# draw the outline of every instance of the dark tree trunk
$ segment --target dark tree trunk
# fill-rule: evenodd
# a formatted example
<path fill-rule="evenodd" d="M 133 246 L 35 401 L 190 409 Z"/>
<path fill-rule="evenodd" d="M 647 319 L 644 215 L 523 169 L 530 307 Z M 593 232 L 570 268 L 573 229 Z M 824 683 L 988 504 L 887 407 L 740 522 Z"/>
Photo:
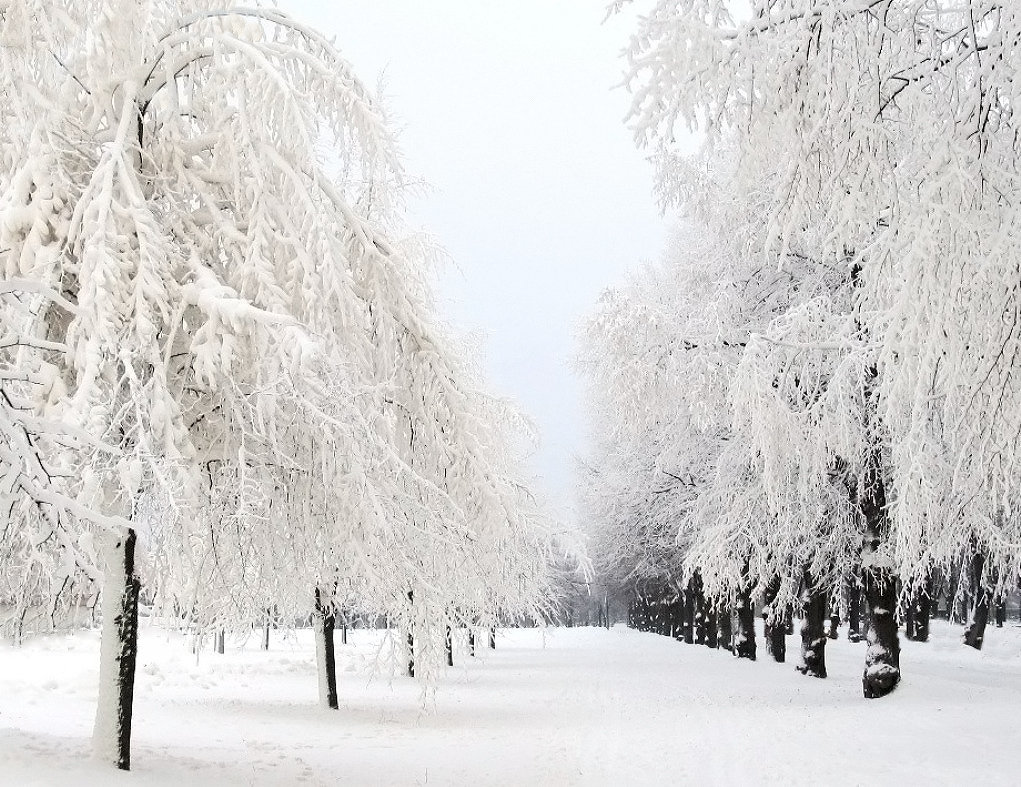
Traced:
<path fill-rule="evenodd" d="M 721 609 L 718 615 L 718 626 L 719 630 L 718 639 L 718 644 L 721 649 L 732 650 L 733 644 L 732 610 L 728 607 Z"/>
<path fill-rule="evenodd" d="M 682 639 L 687 644 L 694 644 L 695 606 L 695 599 L 689 582 L 688 588 L 683 593 Z"/>
<path fill-rule="evenodd" d="M 898 626 L 896 618 L 897 595 L 896 580 L 891 570 L 883 565 L 874 565 L 870 559 L 877 553 L 889 530 L 885 485 L 881 470 L 879 447 L 874 447 L 867 462 L 860 489 L 859 504 L 866 524 L 863 582 L 869 617 L 866 639 L 868 644 L 863 675 L 863 691 L 865 698 L 880 698 L 892 692 L 900 681 Z"/>
<path fill-rule="evenodd" d="M 764 636 L 767 652 L 777 663 L 785 663 L 786 647 L 787 620 L 782 611 L 775 607 L 775 602 L 780 590 L 781 584 L 780 576 L 775 576 L 766 587 L 763 602 Z"/>
<path fill-rule="evenodd" d="M 692 623 L 694 644 L 704 645 L 706 640 L 706 602 L 703 590 L 703 583 L 700 573 L 696 571 L 691 578 L 689 585 L 693 598 L 693 614 Z"/>
<path fill-rule="evenodd" d="M 827 595 L 821 588 L 815 588 L 811 574 L 806 569 L 804 573 L 801 599 L 804 606 L 804 617 L 801 628 L 802 650 L 802 663 L 797 669 L 806 675 L 821 678 L 826 678 L 825 650 L 827 639 L 825 632 L 825 626 Z"/>
<path fill-rule="evenodd" d="M 100 663 L 100 695 L 95 724 L 94 743 L 98 754 L 113 761 L 118 769 L 130 770 L 130 744 L 132 723 L 134 678 L 137 660 L 138 608 L 140 581 L 135 573 L 135 555 L 136 533 L 131 527 L 114 542 L 103 585 L 103 626 Z"/>
<path fill-rule="evenodd" d="M 220 628 L 214 635 L 215 652 L 221 655 L 225 653 L 225 631 Z"/>
<path fill-rule="evenodd" d="M 866 602 L 869 608 L 869 625 L 866 636 L 868 647 L 863 678 L 863 690 L 865 698 L 879 698 L 893 691 L 900 679 L 899 654 L 899 645 L 895 612 L 897 597 L 895 582 L 888 569 L 874 568 L 865 574 L 864 581 Z"/>
<path fill-rule="evenodd" d="M 718 647 L 718 613 L 716 607 L 711 604 L 706 604 L 705 627 L 705 631 L 704 644 L 708 647 L 714 649 Z"/>
<path fill-rule="evenodd" d="M 332 605 L 324 604 L 318 586 L 314 592 L 315 604 L 313 619 L 318 671 L 319 675 L 320 704 L 330 709 L 338 709 L 338 703 L 334 635 L 335 618 Z"/>
<path fill-rule="evenodd" d="M 786 653 L 786 638 L 787 632 L 792 624 L 789 616 L 784 616 L 778 623 L 774 625 L 766 638 L 767 650 L 770 654 L 775 662 L 780 663 L 785 663 Z"/>
<path fill-rule="evenodd" d="M 749 588 L 744 588 L 738 593 L 737 616 L 738 627 L 733 638 L 733 652 L 739 658 L 744 658 L 752 660 L 756 660 L 755 623 L 755 615 Z"/>
<path fill-rule="evenodd" d="M 910 627 L 905 626 L 905 636 L 910 640 L 920 642 L 927 642 L 929 637 L 933 584 L 933 578 L 931 572 L 926 578 L 924 584 L 913 593 L 909 603 L 906 617 L 911 623 Z"/>
<path fill-rule="evenodd" d="M 268 650 L 270 642 L 270 623 L 268 619 L 264 623 L 262 636 L 261 650 Z"/>
<path fill-rule="evenodd" d="M 489 628 L 489 648 L 496 650 L 496 627 L 494 626 Z"/>
<path fill-rule="evenodd" d="M 840 621 L 840 595 L 838 590 L 830 595 L 830 603 L 829 626 L 827 633 L 827 637 L 834 640 L 838 638 Z"/>
<path fill-rule="evenodd" d="M 970 562 L 970 572 L 971 594 L 973 603 L 968 625 L 964 637 L 964 644 L 977 650 L 982 648 L 985 630 L 989 615 L 989 595 L 983 585 L 984 579 L 983 575 L 985 560 L 985 554 L 975 547 Z"/>
<path fill-rule="evenodd" d="M 995 608 L 995 625 L 999 628 L 1003 627 L 1006 621 L 1006 601 L 1004 598 L 1000 598 L 997 602 Z"/>
<path fill-rule="evenodd" d="M 468 653 L 470 657 L 475 657 L 476 654 L 475 649 L 475 633 L 473 628 L 469 626 L 467 629 L 467 639 Z"/>
<path fill-rule="evenodd" d="M 450 625 L 447 625 L 445 631 L 445 639 L 444 643 L 446 655 L 447 664 L 450 668 L 454 665 L 453 658 L 452 630 Z"/>
<path fill-rule="evenodd" d="M 683 639 L 682 632 L 682 621 L 683 605 L 675 598 L 667 607 L 668 616 L 670 621 L 669 634 L 672 638 L 679 640 Z"/>
<path fill-rule="evenodd" d="M 849 629 L 848 634 L 848 641 L 855 643 L 862 641 L 861 626 L 861 590 L 857 573 L 855 573 L 849 578 L 847 586 L 848 625 Z"/>

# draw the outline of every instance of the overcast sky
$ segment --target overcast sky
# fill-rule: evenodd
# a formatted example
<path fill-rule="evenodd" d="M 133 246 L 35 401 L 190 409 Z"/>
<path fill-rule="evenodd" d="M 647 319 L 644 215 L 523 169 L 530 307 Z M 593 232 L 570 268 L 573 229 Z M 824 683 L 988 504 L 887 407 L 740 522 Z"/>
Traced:
<path fill-rule="evenodd" d="M 383 71 L 390 107 L 399 120 L 408 172 L 428 182 L 432 190 L 411 202 L 411 222 L 438 237 L 457 265 L 438 282 L 444 314 L 462 331 L 480 338 L 490 388 L 517 401 L 541 428 L 543 444 L 532 464 L 559 505 L 567 505 L 574 474 L 574 457 L 581 452 L 587 427 L 581 385 L 570 369 L 576 328 L 605 288 L 621 281 L 626 271 L 658 255 L 666 232 L 651 194 L 652 171 L 622 122 L 630 100 L 625 90 L 611 88 L 622 79 L 620 52 L 627 42 L 632 20 L 618 17 L 603 23 L 605 0 L 335 0 L 283 0 L 284 9 L 333 36 L 364 81 L 374 82 Z"/>

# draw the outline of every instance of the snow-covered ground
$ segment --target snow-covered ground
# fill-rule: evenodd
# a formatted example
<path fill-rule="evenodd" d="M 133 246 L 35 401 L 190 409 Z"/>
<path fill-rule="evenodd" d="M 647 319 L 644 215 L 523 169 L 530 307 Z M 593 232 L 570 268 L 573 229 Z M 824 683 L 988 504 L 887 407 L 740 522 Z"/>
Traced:
<path fill-rule="evenodd" d="M 497 651 L 482 651 L 446 673 L 430 712 L 421 710 L 420 684 L 409 678 L 370 677 L 379 652 L 380 632 L 352 630 L 349 646 L 338 645 L 340 711 L 318 709 L 313 649 L 308 631 L 286 640 L 276 636 L 269 652 L 259 651 L 256 636 L 243 649 L 233 642 L 224 656 L 205 650 L 197 661 L 181 637 L 155 629 L 143 631 L 137 684 L 132 773 L 122 773 L 89 761 L 89 737 L 94 711 L 98 640 L 92 633 L 47 638 L 0 651 L 0 784 L 226 785 L 231 784 L 478 785 L 837 784 L 1018 784 L 1021 743 L 1021 628 L 990 629 L 984 653 L 958 645 L 958 630 L 936 621 L 931 644 L 904 643 L 905 682 L 892 697 L 872 702 L 860 698 L 860 670 L 864 647 L 839 640 L 828 645 L 829 680 L 805 678 L 789 664 L 739 661 L 725 653 L 624 629 L 501 630 Z"/>

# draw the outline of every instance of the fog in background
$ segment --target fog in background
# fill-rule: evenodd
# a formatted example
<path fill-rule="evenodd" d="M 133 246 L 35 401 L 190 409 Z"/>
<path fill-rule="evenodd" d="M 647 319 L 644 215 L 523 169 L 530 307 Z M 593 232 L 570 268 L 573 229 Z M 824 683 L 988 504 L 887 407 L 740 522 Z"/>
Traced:
<path fill-rule="evenodd" d="M 430 185 L 410 201 L 411 226 L 425 229 L 442 243 L 454 262 L 438 279 L 442 313 L 483 349 L 484 370 L 492 391 L 514 399 L 541 429 L 542 441 L 532 465 L 559 510 L 569 505 L 576 456 L 583 451 L 587 425 L 581 384 L 570 368 L 577 328 L 605 288 L 621 281 L 627 270 L 659 255 L 666 231 L 652 195 L 652 167 L 635 147 L 623 121 L 631 98 L 619 85 L 625 67 L 619 53 L 627 43 L 634 19 L 627 15 L 605 20 L 605 4 L 599 0 L 521 0 L 515 3 L 459 0 L 425 3 L 408 0 L 286 0 L 283 9 L 334 37 L 363 80 L 375 84 L 381 75 L 389 107 L 399 124 L 408 173 Z"/>

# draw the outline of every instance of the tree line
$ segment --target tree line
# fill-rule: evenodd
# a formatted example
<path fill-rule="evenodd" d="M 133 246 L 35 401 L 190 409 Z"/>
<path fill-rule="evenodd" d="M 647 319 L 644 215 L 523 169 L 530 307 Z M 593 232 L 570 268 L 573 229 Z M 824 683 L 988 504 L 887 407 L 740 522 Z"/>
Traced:
<path fill-rule="evenodd" d="M 661 203 L 681 216 L 663 258 L 603 295 L 585 328 L 579 362 L 588 380 L 596 438 L 579 479 L 586 517 L 595 530 L 593 554 L 604 577 L 637 598 L 632 621 L 674 619 L 679 631 L 697 630 L 688 606 L 733 623 L 746 645 L 754 604 L 763 604 L 768 632 L 785 630 L 792 611 L 804 612 L 805 668 L 823 655 L 826 608 L 856 610 L 860 593 L 866 650 L 862 692 L 873 699 L 892 692 L 901 678 L 898 609 L 916 635 L 938 594 L 970 600 L 969 643 L 980 647 L 987 618 L 1021 579 L 1021 527 L 1017 491 L 1021 438 L 1021 245 L 1018 104 L 1021 15 L 1001 2 L 913 0 L 763 0 L 744 4 L 703 0 L 648 2 L 626 55 L 632 130 L 656 165 Z M 699 129 L 700 150 L 688 154 L 681 131 Z"/>

